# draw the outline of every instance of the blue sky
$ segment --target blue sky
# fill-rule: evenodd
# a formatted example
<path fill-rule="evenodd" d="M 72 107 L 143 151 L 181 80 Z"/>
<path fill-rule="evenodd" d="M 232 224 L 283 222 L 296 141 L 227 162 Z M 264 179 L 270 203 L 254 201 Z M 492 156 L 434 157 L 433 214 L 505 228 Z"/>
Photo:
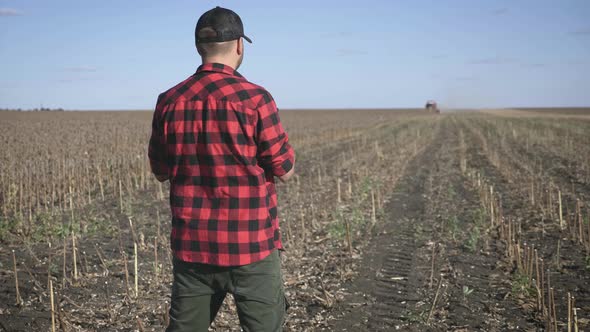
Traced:
<path fill-rule="evenodd" d="M 590 0 L 545 0 L 479 1 L 472 0 L 426 1 L 306 1 L 129 1 L 0 0 L 0 108 L 62 107 L 68 109 L 152 109 L 158 94 L 192 74 L 201 62 L 193 43 L 194 24 L 203 12 L 217 5 L 233 9 L 242 17 L 246 33 L 255 43 L 246 45 L 246 57 L 239 71 L 250 80 L 266 87 L 274 96 L 280 108 L 349 108 L 421 107 L 431 97 L 447 107 L 579 106 L 590 106 Z"/>

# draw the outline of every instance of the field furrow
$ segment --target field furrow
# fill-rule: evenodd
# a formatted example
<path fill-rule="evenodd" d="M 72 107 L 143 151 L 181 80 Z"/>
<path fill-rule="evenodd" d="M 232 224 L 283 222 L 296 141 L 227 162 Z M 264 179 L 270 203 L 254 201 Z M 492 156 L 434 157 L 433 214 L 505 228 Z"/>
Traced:
<path fill-rule="evenodd" d="M 413 110 L 344 110 L 340 111 L 281 111 L 281 117 L 297 155 L 296 175 L 291 182 L 278 184 L 280 225 L 284 248 L 282 255 L 285 290 L 290 304 L 285 331 L 559 331 L 574 327 L 574 310 L 579 331 L 590 328 L 590 121 L 581 113 L 571 117 L 550 112 L 514 111 L 461 112 L 439 115 Z M 146 153 L 151 114 L 147 112 L 70 112 L 46 113 L 0 112 L 0 219 L 0 331 L 50 330 L 52 314 L 50 300 L 54 296 L 54 317 L 59 331 L 161 331 L 167 323 L 171 280 L 170 219 L 167 186 L 158 184 L 150 173 Z M 228 296 L 211 330 L 240 331 L 233 300 Z"/>

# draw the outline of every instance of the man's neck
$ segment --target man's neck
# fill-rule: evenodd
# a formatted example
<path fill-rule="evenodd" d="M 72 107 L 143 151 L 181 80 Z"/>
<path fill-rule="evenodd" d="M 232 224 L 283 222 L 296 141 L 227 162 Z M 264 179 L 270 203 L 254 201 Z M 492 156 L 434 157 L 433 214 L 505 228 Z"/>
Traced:
<path fill-rule="evenodd" d="M 227 59 L 219 58 L 206 58 L 208 59 L 202 58 L 202 63 L 203 65 L 207 64 L 216 63 L 222 64 L 226 66 L 230 67 L 235 70 L 236 66 L 234 62 L 232 61 L 228 61 Z"/>

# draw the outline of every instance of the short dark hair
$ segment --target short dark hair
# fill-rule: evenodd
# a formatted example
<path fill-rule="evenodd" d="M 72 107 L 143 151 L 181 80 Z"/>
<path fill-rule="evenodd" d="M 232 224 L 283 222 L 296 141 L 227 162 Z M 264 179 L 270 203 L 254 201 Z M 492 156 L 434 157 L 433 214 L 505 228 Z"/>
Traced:
<path fill-rule="evenodd" d="M 232 40 L 227 42 L 218 42 L 200 43 L 196 43 L 198 53 L 202 56 L 215 56 L 227 53 L 231 50 L 232 46 Z M 198 31 L 198 38 L 208 38 L 217 36 L 216 31 L 209 27 L 205 27 Z"/>

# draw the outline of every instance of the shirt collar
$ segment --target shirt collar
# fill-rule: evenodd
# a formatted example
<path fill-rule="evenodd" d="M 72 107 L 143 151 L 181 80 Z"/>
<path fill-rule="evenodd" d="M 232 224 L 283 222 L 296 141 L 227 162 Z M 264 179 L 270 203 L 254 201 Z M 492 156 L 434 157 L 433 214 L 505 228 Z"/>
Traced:
<path fill-rule="evenodd" d="M 213 72 L 226 74 L 234 76 L 243 77 L 241 74 L 231 67 L 220 63 L 207 63 L 199 66 L 197 70 L 197 73 L 202 72 Z"/>

